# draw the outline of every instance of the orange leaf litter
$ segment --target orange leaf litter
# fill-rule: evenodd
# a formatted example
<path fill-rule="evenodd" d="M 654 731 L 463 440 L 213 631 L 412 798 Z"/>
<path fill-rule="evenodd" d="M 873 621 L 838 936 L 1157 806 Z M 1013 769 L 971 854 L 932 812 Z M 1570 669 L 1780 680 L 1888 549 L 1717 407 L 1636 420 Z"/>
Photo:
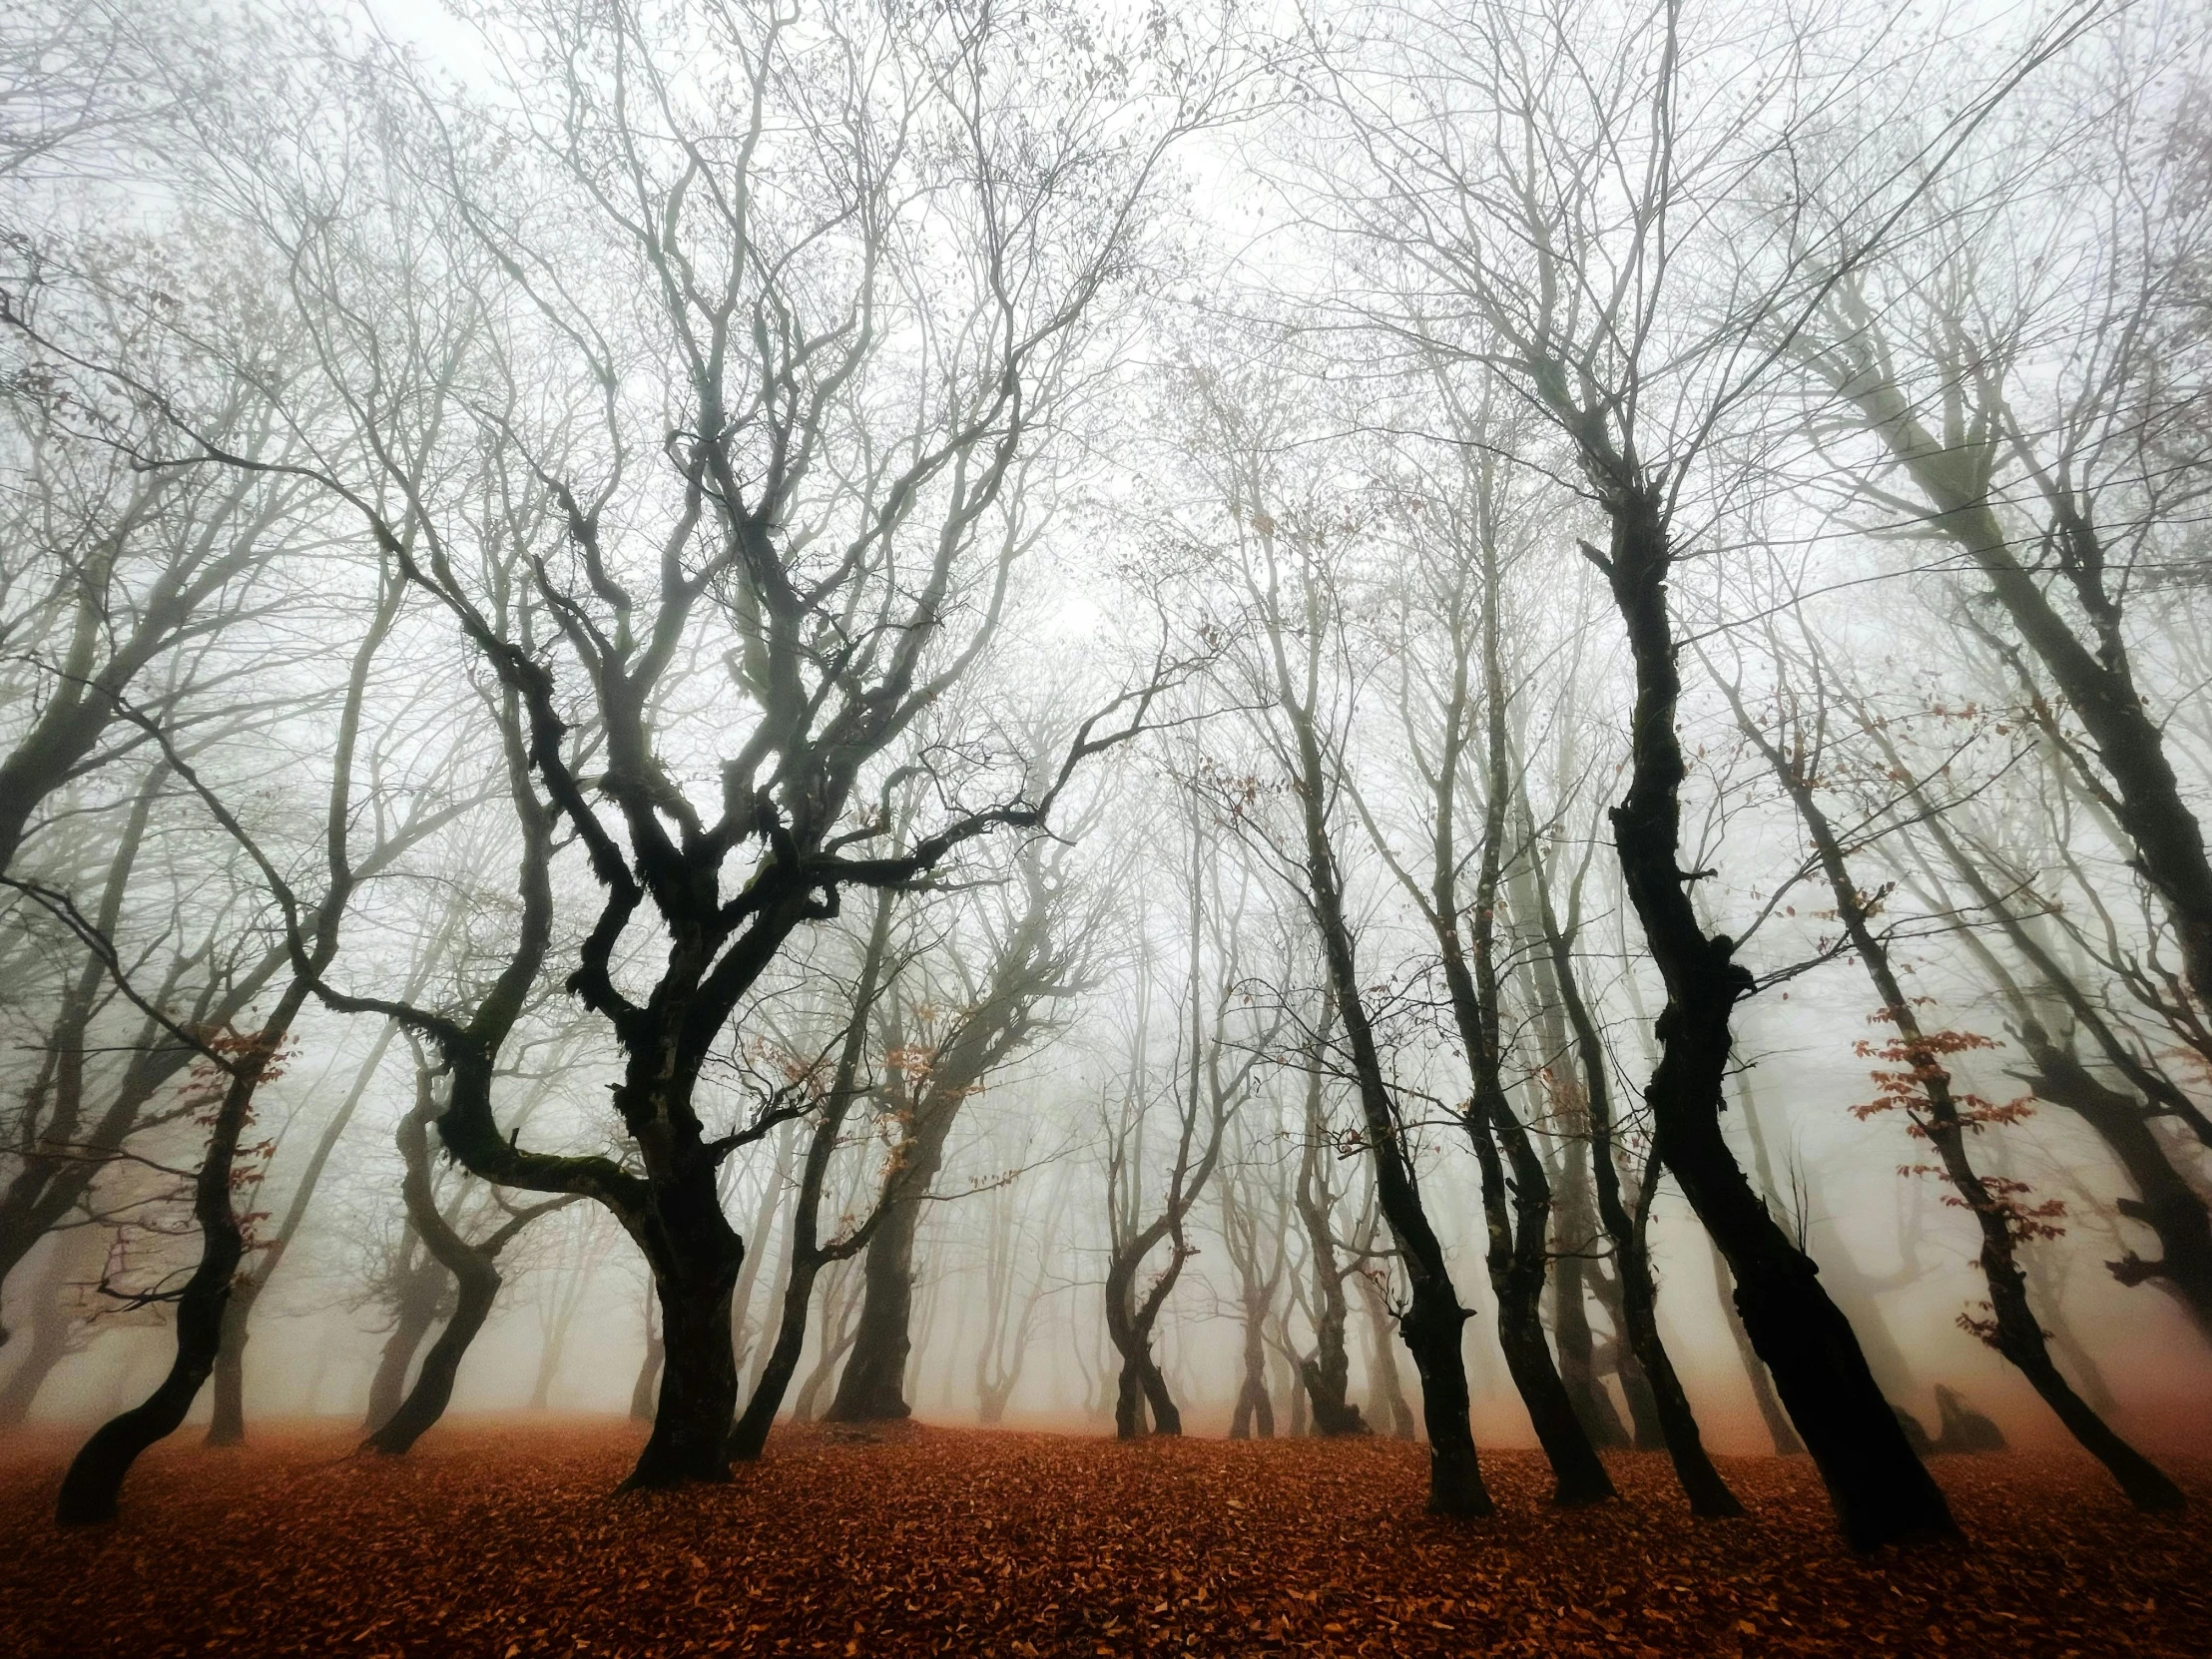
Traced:
<path fill-rule="evenodd" d="M 1857 1559 L 1836 1540 L 1817 1478 L 1807 1459 L 1722 1459 L 1752 1518 L 1693 1522 L 1658 1454 L 1609 1458 L 1624 1500 L 1597 1510 L 1553 1512 L 1536 1453 L 1484 1454 L 1499 1516 L 1479 1524 L 1436 1521 L 1421 1513 L 1425 1452 L 1395 1441 L 1109 1440 L 918 1426 L 870 1437 L 788 1429 L 730 1487 L 616 1496 L 640 1437 L 628 1424 L 461 1419 L 397 1461 L 350 1454 L 351 1437 L 328 1429 L 266 1430 L 246 1449 L 211 1453 L 181 1437 L 141 1461 L 115 1527 L 60 1534 L 48 1516 L 66 1443 L 30 1434 L 0 1446 L 0 1653 L 31 1655 L 454 1655 L 520 1659 L 543 1655 L 1803 1655 L 2212 1656 L 2212 1466 L 2183 1464 L 2194 1508 L 2178 1520 L 2138 1517 L 2085 1458 L 2019 1452 L 1936 1461 L 1971 1546 Z"/>

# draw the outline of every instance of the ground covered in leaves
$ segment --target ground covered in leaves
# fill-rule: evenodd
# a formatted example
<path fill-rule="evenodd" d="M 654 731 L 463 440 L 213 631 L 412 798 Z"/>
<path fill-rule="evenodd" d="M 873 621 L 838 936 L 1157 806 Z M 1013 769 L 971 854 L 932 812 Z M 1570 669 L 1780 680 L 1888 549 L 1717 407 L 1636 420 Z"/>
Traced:
<path fill-rule="evenodd" d="M 1861 1561 L 1840 1546 L 1807 1460 L 1724 1459 L 1752 1519 L 1694 1523 L 1657 1455 L 1612 1459 L 1625 1499 L 1597 1510 L 1553 1512 L 1536 1453 L 1487 1453 L 1497 1518 L 1454 1525 L 1422 1515 L 1424 1452 L 1394 1441 L 1144 1441 L 919 1427 L 870 1438 L 788 1430 L 728 1488 L 615 1496 L 639 1438 L 627 1425 L 471 1420 L 440 1428 L 405 1460 L 352 1455 L 347 1434 L 266 1431 L 246 1449 L 208 1452 L 180 1438 L 141 1462 L 113 1527 L 65 1535 L 48 1518 L 66 1442 L 44 1437 L 0 1442 L 0 1653 L 50 1655 L 449 1655 L 464 1656 L 752 1654 L 2004 1655 L 2212 1655 L 2212 1467 L 2183 1466 L 2194 1508 L 2179 1520 L 2138 1517 L 2084 1458 L 2016 1453 L 1936 1463 L 1972 1545 Z"/>

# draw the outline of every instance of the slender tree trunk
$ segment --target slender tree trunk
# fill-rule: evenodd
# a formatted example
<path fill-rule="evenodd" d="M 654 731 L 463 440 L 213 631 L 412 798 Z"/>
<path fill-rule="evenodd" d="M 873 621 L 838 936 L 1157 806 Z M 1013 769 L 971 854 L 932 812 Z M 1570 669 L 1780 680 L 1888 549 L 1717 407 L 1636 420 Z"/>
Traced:
<path fill-rule="evenodd" d="M 433 1263 L 416 1269 L 404 1284 L 392 1328 L 380 1352 L 378 1365 L 371 1378 L 364 1431 L 372 1434 L 390 1420 L 406 1395 L 409 1374 L 426 1338 L 437 1323 L 445 1292 L 445 1271 Z"/>
<path fill-rule="evenodd" d="M 57 1239 L 49 1269 L 38 1285 L 30 1321 L 30 1342 L 17 1351 L 14 1367 L 0 1390 L 0 1430 L 23 1425 L 49 1376 L 69 1353 L 69 1337 L 74 1320 L 70 1294 L 73 1257 L 77 1256 L 79 1234 L 73 1232 Z"/>
<path fill-rule="evenodd" d="M 1325 1130 L 1320 1114 L 1321 1074 L 1317 1067 L 1308 1077 L 1306 1141 L 1295 1200 L 1308 1237 L 1317 1353 L 1299 1365 L 1300 1377 L 1310 1398 L 1315 1432 L 1326 1437 L 1365 1434 L 1370 1430 L 1361 1412 L 1349 1399 L 1350 1361 L 1346 1338 L 1348 1309 L 1333 1231 L 1334 1199 L 1327 1186 Z"/>
<path fill-rule="evenodd" d="M 445 1263 L 456 1279 L 456 1299 L 453 1313 L 424 1356 L 413 1385 L 393 1412 L 364 1442 L 364 1447 L 388 1455 L 404 1455 L 438 1421 L 449 1404 L 462 1361 L 493 1310 L 503 1280 L 491 1263 L 465 1247 Z"/>
<path fill-rule="evenodd" d="M 2107 595 L 2097 529 L 2071 491 L 2044 483 L 2052 518 L 2049 545 L 2061 549 L 2070 564 L 2075 596 L 2093 631 L 2093 644 L 2085 643 L 2045 591 L 2041 578 L 2021 562 L 2000 520 L 1972 450 L 1939 441 L 1923 426 L 1903 390 L 1871 366 L 1834 378 L 1931 501 L 1930 524 L 1975 561 L 1993 594 L 2085 730 L 2109 781 L 2112 813 L 2135 849 L 2134 866 L 2163 901 L 2182 959 L 2183 973 L 2201 1008 L 2212 1009 L 2212 867 L 2202 827 L 2188 803 L 2166 749 L 2161 722 L 2137 689 L 2120 608 Z"/>
<path fill-rule="evenodd" d="M 1656 1324 L 1656 1286 L 1648 1251 L 1648 1221 L 1659 1178 L 1657 1158 L 1647 1167 L 1634 1216 L 1622 1201 L 1611 1087 L 1602 1038 L 1581 989 L 1568 932 L 1559 925 L 1524 805 L 1523 821 L 1530 848 L 1530 867 L 1521 885 L 1522 903 L 1533 897 L 1534 919 L 1547 947 L 1539 956 L 1538 985 L 1547 1004 L 1556 1003 L 1573 1035 L 1580 1073 L 1573 1100 L 1588 1135 L 1592 1183 L 1599 1219 L 1613 1247 L 1615 1301 L 1610 1306 L 1618 1344 L 1630 1362 L 1619 1367 L 1640 1449 L 1649 1448 L 1654 1425 L 1694 1514 L 1725 1519 L 1744 1512 L 1702 1445 L 1702 1434 Z"/>
<path fill-rule="evenodd" d="M 1307 898 L 1355 1080 L 1368 1149 L 1375 1169 L 1379 1205 L 1406 1275 L 1409 1299 L 1397 1325 L 1422 1383 L 1422 1412 L 1430 1449 L 1428 1508 L 1431 1513 L 1479 1518 L 1493 1512 L 1472 1436 L 1462 1334 L 1470 1312 L 1459 1304 L 1443 1249 L 1424 1208 L 1413 1163 L 1363 1000 L 1365 994 L 1328 818 L 1336 782 L 1324 757 L 1315 709 L 1324 621 L 1309 580 L 1301 625 L 1306 655 L 1295 672 L 1288 652 L 1289 620 L 1271 609 L 1268 634 L 1278 707 L 1287 724 L 1302 828 Z M 1273 530 L 1258 528 L 1269 566 L 1265 600 L 1273 607 L 1278 579 Z"/>
<path fill-rule="evenodd" d="M 1733 1299 L 1726 1261 L 1719 1249 L 1708 1240 L 1716 1292 L 1756 1405 L 1777 1456 L 1802 1455 L 1805 1449 L 1773 1389 L 1772 1381 L 1742 1327 Z"/>
<path fill-rule="evenodd" d="M 2107 1266 L 2120 1284 L 2153 1284 L 2173 1298 L 2208 1342 L 2212 1342 L 2212 1210 L 2177 1170 L 2170 1155 L 2151 1130 L 2143 1103 L 2099 1082 L 2070 1050 L 2060 1046 L 2035 1022 L 2023 1020 L 2020 1035 L 2035 1069 L 2025 1080 L 2038 1096 L 2073 1112 L 2096 1133 L 2135 1186 L 2137 1196 L 2116 1199 L 2117 1213 L 2148 1228 L 2159 1242 L 2160 1256 L 2148 1261 L 2130 1252 Z"/>
<path fill-rule="evenodd" d="M 822 1348 L 815 1367 L 803 1384 L 794 1404 L 794 1420 L 804 1422 L 816 1419 L 821 1394 L 828 1388 L 839 1363 L 846 1355 L 855 1339 L 857 1303 L 856 1295 L 848 1295 L 844 1299 L 833 1327 L 826 1321 Z"/>
<path fill-rule="evenodd" d="M 2015 1014 L 2015 1027 L 2036 1071 L 2024 1079 L 2039 1098 L 2071 1110 L 2096 1133 L 2136 1187 L 2138 1197 L 2117 1200 L 2119 1213 L 2150 1228 L 2161 1246 L 2161 1259 L 2148 1263 L 2131 1251 L 2107 1267 L 2122 1284 L 2155 1283 L 2182 1306 L 2208 1342 L 2212 1342 L 2212 1211 L 2181 1173 L 2148 1125 L 2153 1107 L 2104 1084 L 2078 1059 L 2071 1031 L 2060 1041 L 2047 1029 L 2030 1000 L 1988 946 L 1970 928 L 1957 935 L 2005 995 Z M 1911 795 L 1931 834 L 1951 865 L 2046 986 L 2097 1039 L 2109 1058 L 2121 1061 L 2126 1078 L 2160 1106 L 2182 1112 L 2189 1104 L 2115 1039 L 2099 1013 L 2016 916 L 1916 784 Z M 1875 735 L 1892 767 L 1904 773 L 1902 757 L 1878 730 Z"/>
<path fill-rule="evenodd" d="M 664 1347 L 654 1315 L 653 1304 L 648 1302 L 644 1352 L 631 1395 L 629 1413 L 632 1420 L 649 1422 L 652 1416 L 657 1382 L 664 1358 Z"/>
<path fill-rule="evenodd" d="M 1459 1304 L 1442 1247 L 1425 1213 L 1413 1167 L 1385 1085 L 1378 1047 L 1362 999 L 1364 992 L 1324 815 L 1327 779 L 1311 717 L 1294 719 L 1300 748 L 1309 888 L 1329 979 L 1352 1058 L 1370 1150 L 1375 1162 L 1378 1198 L 1408 1279 L 1408 1305 L 1399 1319 L 1399 1334 L 1413 1360 L 1422 1386 L 1422 1409 L 1430 1450 L 1428 1509 L 1433 1513 L 1480 1518 L 1493 1512 L 1472 1436 L 1462 1341 L 1468 1311 Z"/>
<path fill-rule="evenodd" d="M 494 1307 L 503 1280 L 496 1267 L 496 1256 L 532 1219 L 576 1200 L 574 1194 L 556 1197 L 516 1212 L 481 1245 L 471 1244 L 436 1206 L 427 1129 L 436 1114 L 430 1067 L 417 1060 L 415 1105 L 400 1123 L 394 1137 L 403 1161 L 402 1196 L 409 1222 L 428 1255 L 454 1282 L 454 1310 L 425 1355 L 413 1383 L 401 1400 L 364 1440 L 364 1447 L 388 1455 L 404 1455 L 441 1417 L 451 1398 L 461 1364 Z M 410 1323 L 404 1303 L 394 1345 Z M 403 1353 L 392 1368 L 396 1375 L 404 1375 Z M 386 1364 L 393 1362 L 395 1347 L 387 1345 Z"/>
<path fill-rule="evenodd" d="M 866 1241 L 857 1233 L 840 1244 L 823 1247 L 819 1235 L 821 1202 L 843 1123 L 858 1090 L 860 1069 L 883 975 L 895 897 L 888 889 L 877 891 L 836 1069 L 827 1101 L 810 1135 L 792 1211 L 790 1236 L 782 1268 L 783 1285 L 777 1333 L 743 1413 L 734 1419 L 728 1434 L 728 1456 L 736 1461 L 758 1460 L 804 1352 L 815 1285 L 822 1270 L 832 1261 L 845 1260 Z M 880 1207 L 873 1219 L 878 1226 L 885 1218 Z"/>
<path fill-rule="evenodd" d="M 386 1020 L 345 1095 L 321 1133 L 293 1191 L 277 1233 L 261 1255 L 257 1271 L 240 1275 L 225 1313 L 223 1345 L 213 1377 L 213 1414 L 206 1443 L 212 1447 L 242 1443 L 246 1436 L 244 1401 L 244 1357 L 254 1309 L 295 1240 L 331 1155 L 365 1095 L 397 1031 L 396 1023 Z M 456 925 L 449 919 L 445 932 L 420 959 L 401 996 L 412 1000 Z"/>
<path fill-rule="evenodd" d="M 1598 1229 L 1590 1209 L 1587 1139 L 1570 1128 L 1560 1182 L 1561 1201 L 1556 1216 L 1551 1290 L 1553 1310 L 1552 1327 L 1561 1381 L 1592 1444 L 1601 1450 L 1626 1449 L 1630 1438 L 1598 1377 L 1586 1301 L 1589 1264 L 1584 1255 Z"/>
<path fill-rule="evenodd" d="M 1593 456 L 1591 470 L 1612 525 L 1610 554 L 1598 557 L 1625 626 L 1637 681 L 1628 791 L 1611 816 L 1626 890 L 1668 992 L 1656 1031 L 1662 1054 L 1645 1092 L 1655 1125 L 1656 1153 L 1730 1263 L 1740 1315 L 1831 1494 L 1845 1538 L 1857 1549 L 1956 1535 L 1949 1508 L 1880 1392 L 1848 1322 L 1823 1290 L 1816 1266 L 1775 1223 L 1733 1157 L 1721 1132 L 1720 1113 L 1734 1005 L 1754 986 L 1728 935 L 1708 936 L 1696 918 L 1680 863 L 1679 792 L 1687 770 L 1676 728 L 1680 683 L 1665 587 L 1672 561 L 1661 491 L 1617 457 Z"/>
<path fill-rule="evenodd" d="M 822 1264 L 810 1255 L 793 1261 L 787 1278 L 777 1334 L 751 1397 L 731 1431 L 730 1454 L 734 1460 L 753 1462 L 761 1456 L 768 1436 L 804 1351 L 814 1287 Z"/>
<path fill-rule="evenodd" d="M 1895 1060 L 1911 1067 L 1895 1087 L 1936 1153 L 1958 1200 L 1974 1218 L 1981 1238 L 1979 1261 L 1993 1316 L 1983 1338 L 2015 1367 L 2079 1442 L 2099 1459 L 2136 1506 L 2151 1511 L 2180 1510 L 2186 1503 L 2179 1486 L 2122 1438 L 2072 1388 L 2051 1359 L 2043 1331 L 2029 1308 L 2025 1277 L 2018 1264 L 2016 1231 L 2022 1220 L 2002 1185 L 1982 1178 L 1974 1168 L 1965 1141 L 1975 1122 L 1962 1110 L 1939 1044 L 1926 1031 L 1892 967 L 1887 941 L 1876 933 L 1866 903 L 1852 877 L 1841 843 L 1806 774 L 1757 726 L 1731 690 L 1740 726 L 1763 755 L 1795 807 L 1830 885 L 1840 919 L 1883 1005 L 1878 1012 L 1898 1031 Z"/>
<path fill-rule="evenodd" d="M 305 978 L 292 981 L 249 1049 L 233 1060 L 194 1188 L 194 1213 L 203 1244 L 200 1259 L 177 1300 L 174 1359 L 164 1380 L 143 1402 L 107 1421 L 80 1449 L 64 1477 L 55 1508 L 58 1525 L 96 1524 L 114 1518 L 122 1485 L 137 1456 L 179 1427 L 215 1366 L 221 1347 L 224 1314 L 247 1243 L 232 1203 L 232 1179 L 238 1148 L 260 1082 L 308 992 Z"/>

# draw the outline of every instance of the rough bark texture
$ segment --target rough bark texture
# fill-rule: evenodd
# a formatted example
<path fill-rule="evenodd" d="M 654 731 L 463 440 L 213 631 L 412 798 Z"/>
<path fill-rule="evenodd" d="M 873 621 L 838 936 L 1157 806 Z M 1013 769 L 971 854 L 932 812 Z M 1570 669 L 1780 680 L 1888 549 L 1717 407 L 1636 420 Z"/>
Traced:
<path fill-rule="evenodd" d="M 825 1418 L 833 1422 L 900 1420 L 911 1413 L 904 1395 L 904 1381 L 912 1348 L 915 1241 L 926 1205 L 923 1199 L 939 1168 L 954 1116 L 949 1111 L 920 1126 L 909 1144 L 907 1164 L 897 1179 L 902 1198 L 892 1201 L 870 1240 L 862 1264 L 864 1290 L 852 1348 Z"/>
<path fill-rule="evenodd" d="M 1625 628 L 1636 675 L 1629 788 L 1611 816 L 1624 882 L 1668 994 L 1656 1031 L 1662 1054 L 1647 1089 L 1659 1156 L 1731 1265 L 1740 1316 L 1834 1498 L 1844 1535 L 1856 1549 L 1956 1534 L 1949 1509 L 1877 1387 L 1849 1324 L 1821 1286 L 1817 1267 L 1774 1221 L 1729 1151 L 1719 1121 L 1734 1006 L 1754 985 L 1726 935 L 1707 935 L 1695 916 L 1679 860 L 1679 792 L 1687 770 L 1675 726 L 1681 686 L 1665 593 L 1672 553 L 1660 493 L 1627 464 L 1590 467 L 1611 524 L 1610 552 L 1599 557 Z"/>

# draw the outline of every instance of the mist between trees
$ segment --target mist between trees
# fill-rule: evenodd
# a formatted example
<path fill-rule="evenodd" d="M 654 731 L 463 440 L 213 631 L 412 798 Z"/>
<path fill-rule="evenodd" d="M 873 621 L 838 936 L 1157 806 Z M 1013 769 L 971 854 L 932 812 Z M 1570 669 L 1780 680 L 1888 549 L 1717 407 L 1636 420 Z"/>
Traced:
<path fill-rule="evenodd" d="M 632 1485 L 726 1480 L 780 1416 L 1045 1423 L 1108 1432 L 1421 1436 L 1437 1512 L 1486 1514 L 1481 1445 L 1540 1444 L 1563 1504 L 1610 1499 L 1603 1449 L 1663 1448 L 1699 1514 L 1739 1512 L 1711 1450 L 1811 1455 L 1856 1546 L 1949 1534 L 1927 1452 L 2070 1435 L 2146 1509 L 2182 1501 L 2155 1461 L 2204 1389 L 2212 1331 L 2212 864 L 2206 852 L 2212 111 L 2197 7 L 1464 4 L 1241 10 L 522 1 L 433 28 L 410 12 L 84 4 L 18 7 L 0 27 L 5 452 L 0 534 L 0 1016 L 6 1027 L 0 1416 L 97 1420 L 60 1493 L 65 1522 L 112 1516 L 136 1455 L 180 1430 L 233 1442 L 268 1414 L 350 1412 L 377 1453 L 405 1454 L 451 1405 L 627 1409 L 652 1423 Z"/>

